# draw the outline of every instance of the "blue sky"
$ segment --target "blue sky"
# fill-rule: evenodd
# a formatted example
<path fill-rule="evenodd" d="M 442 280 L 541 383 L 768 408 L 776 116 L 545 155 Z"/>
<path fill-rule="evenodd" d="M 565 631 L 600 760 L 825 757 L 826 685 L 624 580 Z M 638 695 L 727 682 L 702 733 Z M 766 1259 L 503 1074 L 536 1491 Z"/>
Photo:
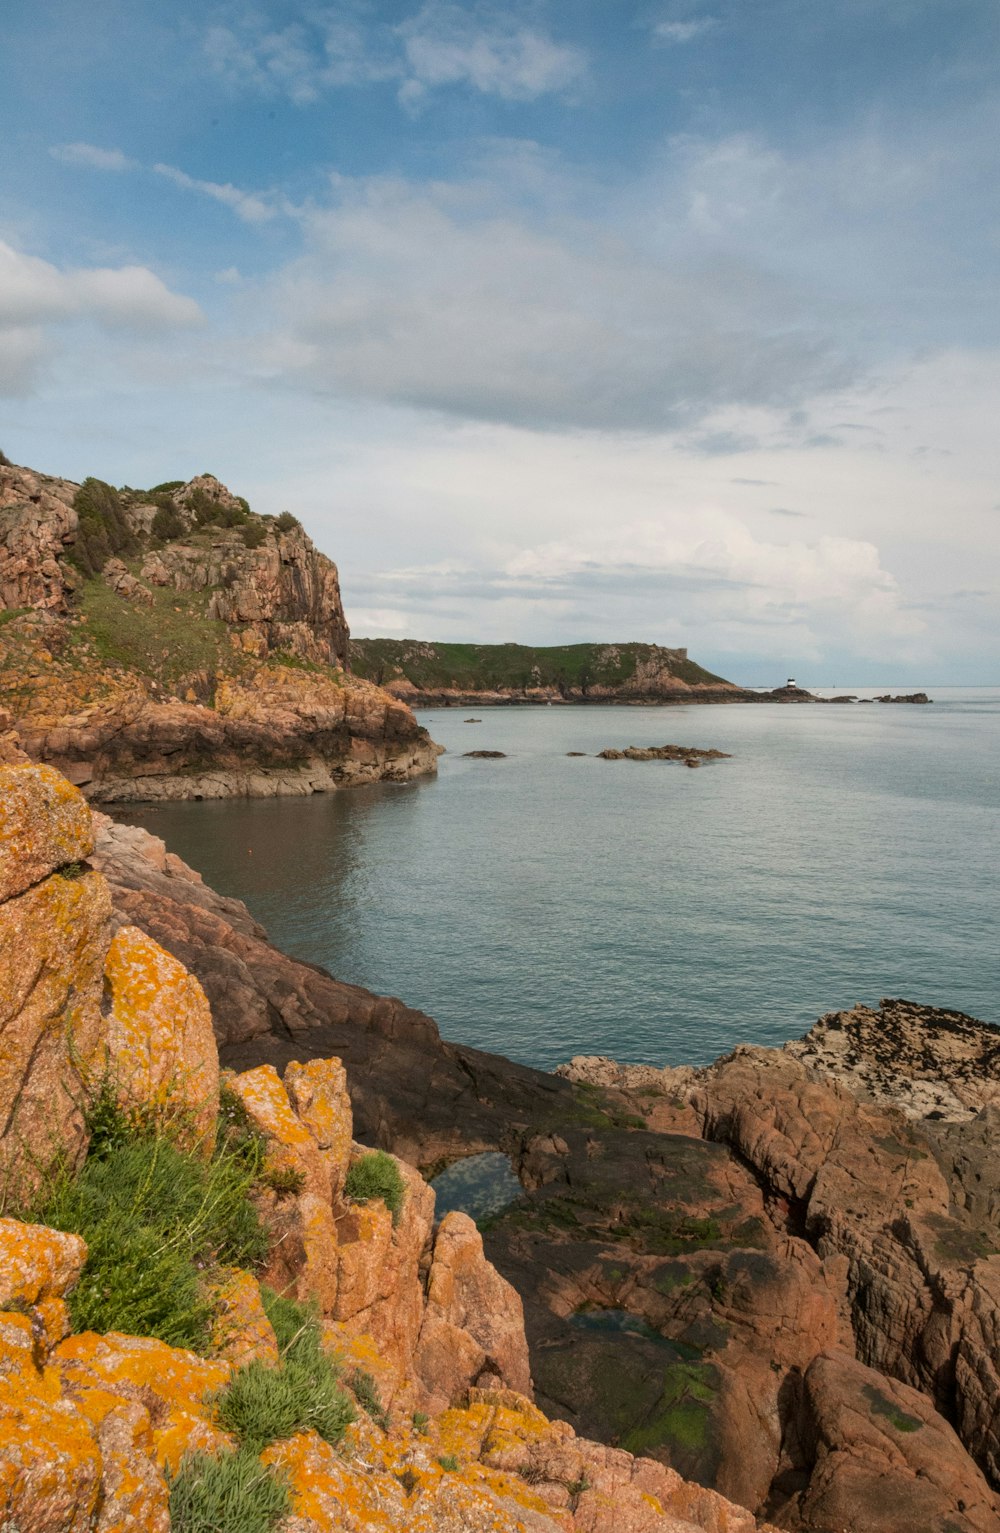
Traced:
<path fill-rule="evenodd" d="M 354 632 L 535 642 L 637 638 L 677 644 L 737 679 L 766 682 L 789 671 L 816 684 L 1000 682 L 1000 303 L 1000 9 L 993 0 L 524 0 L 520 3 L 171 4 L 9 0 L 5 7 L 0 218 L 0 443 L 12 458 L 54 472 L 140 485 L 211 469 L 262 510 L 294 509 L 339 565 Z"/>

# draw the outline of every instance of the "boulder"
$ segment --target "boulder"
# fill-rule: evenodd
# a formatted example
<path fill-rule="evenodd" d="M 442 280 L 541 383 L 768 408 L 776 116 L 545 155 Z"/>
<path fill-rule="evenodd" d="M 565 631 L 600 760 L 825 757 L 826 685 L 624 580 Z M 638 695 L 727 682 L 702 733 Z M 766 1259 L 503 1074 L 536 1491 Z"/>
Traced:
<path fill-rule="evenodd" d="M 85 860 L 95 847 L 90 811 L 83 796 L 50 766 L 0 766 L 0 903 L 31 888 L 55 870 Z"/>

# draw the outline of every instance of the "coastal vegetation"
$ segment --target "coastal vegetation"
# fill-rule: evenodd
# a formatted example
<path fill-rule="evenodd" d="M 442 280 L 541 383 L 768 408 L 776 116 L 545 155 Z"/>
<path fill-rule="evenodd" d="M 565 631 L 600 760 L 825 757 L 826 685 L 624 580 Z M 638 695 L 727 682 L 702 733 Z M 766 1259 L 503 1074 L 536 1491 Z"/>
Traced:
<path fill-rule="evenodd" d="M 405 1185 L 394 1159 L 383 1151 L 375 1151 L 364 1155 L 353 1163 L 348 1172 L 345 1185 L 346 1194 L 357 1201 L 380 1199 L 390 1211 L 394 1225 L 398 1223 L 405 1197 Z"/>

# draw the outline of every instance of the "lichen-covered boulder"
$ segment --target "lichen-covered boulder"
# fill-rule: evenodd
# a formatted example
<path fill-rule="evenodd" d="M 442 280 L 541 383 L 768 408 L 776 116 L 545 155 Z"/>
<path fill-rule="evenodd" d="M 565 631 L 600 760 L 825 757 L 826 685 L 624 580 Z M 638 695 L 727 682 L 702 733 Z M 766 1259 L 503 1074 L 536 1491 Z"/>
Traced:
<path fill-rule="evenodd" d="M 0 1222 L 0 1311 L 26 1305 L 33 1306 L 53 1297 L 60 1298 L 76 1284 L 86 1259 L 87 1246 L 81 1237 L 39 1225 L 3 1218 Z"/>
<path fill-rule="evenodd" d="M 23 1202 L 37 1183 L 39 1173 L 58 1155 L 75 1161 L 87 1144 L 83 1107 L 95 1075 L 99 1073 L 104 1026 L 101 1010 L 104 962 L 111 937 L 109 890 L 101 874 L 51 875 L 0 905 L 0 1182 L 11 1197 Z"/>
<path fill-rule="evenodd" d="M 276 1364 L 280 1356 L 273 1327 L 264 1309 L 258 1282 L 250 1273 L 236 1268 L 221 1273 L 212 1293 L 215 1315 L 211 1340 L 211 1352 L 238 1368 L 255 1361 Z"/>
<path fill-rule="evenodd" d="M 284 1085 L 294 1112 L 312 1136 L 327 1170 L 332 1198 L 339 1198 L 348 1170 L 353 1132 L 353 1119 L 345 1069 L 339 1059 L 311 1059 L 305 1065 L 292 1061 L 285 1070 Z"/>
<path fill-rule="evenodd" d="M 82 794 L 51 766 L 0 766 L 0 902 L 24 892 L 58 868 L 84 860 L 95 847 L 90 811 Z"/>
<path fill-rule="evenodd" d="M 199 982 L 173 957 L 135 926 L 125 926 L 116 933 L 107 956 L 105 971 L 111 1001 L 107 1024 L 108 1071 L 123 1102 L 157 1108 L 175 1117 L 182 1138 L 212 1147 L 218 1107 L 219 1064 L 209 1005 Z"/>
<path fill-rule="evenodd" d="M 294 1112 L 286 1088 L 272 1065 L 263 1065 L 237 1075 L 227 1076 L 226 1083 L 239 1098 L 248 1116 L 267 1144 L 267 1170 L 274 1175 L 290 1174 L 298 1183 L 297 1189 L 314 1195 L 329 1204 L 331 1196 L 330 1179 L 324 1159 L 310 1130 Z"/>
<path fill-rule="evenodd" d="M 102 1460 L 100 1449 L 89 1423 L 62 1395 L 59 1373 L 52 1367 L 38 1367 L 36 1338 L 29 1315 L 0 1314 L 0 1515 L 4 1519 L 0 1527 L 15 1528 L 21 1533 L 92 1533 L 99 1501 Z"/>

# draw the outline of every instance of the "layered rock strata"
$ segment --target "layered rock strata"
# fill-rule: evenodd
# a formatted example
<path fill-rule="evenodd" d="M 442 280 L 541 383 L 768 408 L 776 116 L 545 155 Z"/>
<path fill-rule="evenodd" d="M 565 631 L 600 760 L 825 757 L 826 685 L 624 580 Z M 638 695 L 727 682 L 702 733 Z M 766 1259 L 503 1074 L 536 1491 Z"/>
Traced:
<path fill-rule="evenodd" d="M 141 926 L 197 973 L 210 997 L 223 1060 L 240 1071 L 335 1053 L 345 1061 L 357 1135 L 426 1168 L 484 1149 L 504 1149 L 518 1171 L 525 1195 L 485 1229 L 486 1256 L 521 1295 L 538 1403 L 580 1433 L 635 1452 L 787 1529 L 828 1533 L 844 1527 L 894 1533 L 923 1505 L 928 1528 L 990 1533 L 1000 1527 L 996 1497 L 997 1285 L 990 1233 L 1000 1198 L 989 1155 L 989 1113 L 915 1123 L 886 1101 L 866 1100 L 788 1051 L 740 1050 L 706 1072 L 579 1060 L 562 1075 L 548 1076 L 441 1040 L 431 1018 L 277 954 L 243 906 L 215 894 L 147 832 L 100 819 L 96 860 L 108 875 L 118 919 Z M 927 1058 L 932 1056 L 935 1014 L 924 1013 Z M 909 1009 L 915 1060 L 922 1011 Z"/>

